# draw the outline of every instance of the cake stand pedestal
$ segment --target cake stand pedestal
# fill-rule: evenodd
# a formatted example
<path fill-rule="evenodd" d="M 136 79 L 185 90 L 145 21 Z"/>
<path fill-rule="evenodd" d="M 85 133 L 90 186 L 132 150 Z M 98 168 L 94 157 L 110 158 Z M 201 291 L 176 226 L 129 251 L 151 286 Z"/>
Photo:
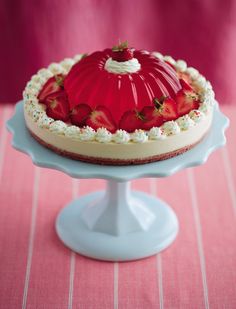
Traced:
<path fill-rule="evenodd" d="M 59 237 L 66 246 L 83 255 L 97 259 L 113 261 L 123 261 L 140 259 L 157 253 L 169 246 L 174 240 L 178 232 L 178 220 L 172 209 L 163 201 L 148 194 L 130 189 L 130 180 L 145 177 L 165 177 L 187 167 L 203 164 L 214 150 L 224 145 L 226 141 L 224 133 L 229 123 L 228 119 L 221 113 L 217 104 L 215 108 L 212 129 L 204 140 L 191 150 L 181 155 L 168 160 L 148 164 L 129 166 L 103 166 L 81 162 L 62 157 L 40 145 L 29 133 L 25 125 L 23 113 L 23 102 L 18 102 L 14 116 L 8 121 L 7 126 L 13 135 L 12 143 L 13 147 L 30 155 L 34 164 L 40 166 L 59 170 L 75 178 L 101 178 L 107 180 L 106 190 L 102 192 L 94 192 L 73 201 L 60 211 L 56 221 L 56 230 Z"/>
<path fill-rule="evenodd" d="M 167 247 L 176 237 L 178 230 L 178 222 L 175 214 L 167 204 L 147 194 L 140 192 L 132 192 L 130 189 L 130 182 L 119 182 L 112 180 L 107 180 L 107 187 L 105 192 L 95 192 L 74 201 L 62 210 L 57 218 L 56 225 L 56 230 L 62 242 L 75 251 L 87 256 L 99 259 L 117 261 L 138 259 L 152 255 Z"/>

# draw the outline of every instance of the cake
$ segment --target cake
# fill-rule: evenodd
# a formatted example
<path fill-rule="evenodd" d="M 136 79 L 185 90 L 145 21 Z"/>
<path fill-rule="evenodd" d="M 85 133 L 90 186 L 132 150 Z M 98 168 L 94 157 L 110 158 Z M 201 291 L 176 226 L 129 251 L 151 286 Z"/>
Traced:
<path fill-rule="evenodd" d="M 187 66 L 186 62 L 182 60 L 175 61 L 171 56 L 164 56 L 158 52 L 149 52 L 128 47 L 127 41 L 112 48 L 88 54 L 80 54 L 72 58 L 67 58 L 59 63 L 52 63 L 46 68 L 40 69 L 27 84 L 23 93 L 24 103 L 24 114 L 26 125 L 31 135 L 42 145 L 61 155 L 74 159 L 92 163 L 112 165 L 119 165 L 142 164 L 167 159 L 183 153 L 198 144 L 208 133 L 212 123 L 214 99 L 214 92 L 210 83 L 195 69 Z"/>

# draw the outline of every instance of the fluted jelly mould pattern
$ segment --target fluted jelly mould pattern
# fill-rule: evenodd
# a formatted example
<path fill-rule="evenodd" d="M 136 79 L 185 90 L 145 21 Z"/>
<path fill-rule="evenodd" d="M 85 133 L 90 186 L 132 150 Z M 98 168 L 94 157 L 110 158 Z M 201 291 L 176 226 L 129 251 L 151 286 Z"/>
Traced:
<path fill-rule="evenodd" d="M 67 137 L 83 141 L 96 141 L 102 143 L 109 143 L 111 142 L 119 144 L 132 142 L 139 143 L 143 143 L 149 140 L 161 140 L 167 138 L 172 135 L 178 134 L 182 131 L 185 131 L 201 122 L 208 113 L 210 113 L 215 102 L 214 95 L 210 82 L 195 69 L 187 66 L 186 62 L 182 60 L 175 61 L 171 56 L 164 56 L 156 51 L 151 54 L 162 60 L 167 61 L 173 65 L 177 71 L 189 74 L 193 82 L 193 84 L 198 90 L 200 97 L 201 103 L 198 110 L 192 110 L 187 114 L 175 120 L 166 122 L 160 127 L 154 127 L 148 131 L 146 131 L 139 129 L 132 133 L 129 133 L 123 130 L 118 130 L 113 134 L 104 128 L 100 128 L 96 131 L 90 127 L 78 128 L 80 127 L 65 123 L 59 120 L 55 120 L 47 116 L 45 109 L 45 105 L 39 103 L 37 97 L 42 87 L 48 79 L 54 75 L 62 73 L 67 74 L 73 65 L 83 57 L 83 54 L 76 55 L 74 58 L 67 58 L 59 63 L 52 63 L 46 68 L 40 69 L 31 79 L 27 84 L 23 94 L 25 106 L 25 110 L 28 114 L 39 127 L 48 129 L 55 134 L 63 135 Z"/>

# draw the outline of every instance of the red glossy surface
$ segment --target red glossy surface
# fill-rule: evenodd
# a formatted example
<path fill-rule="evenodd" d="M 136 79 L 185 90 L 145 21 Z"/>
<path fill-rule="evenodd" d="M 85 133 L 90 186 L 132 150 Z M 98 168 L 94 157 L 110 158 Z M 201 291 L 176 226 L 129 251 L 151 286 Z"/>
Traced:
<path fill-rule="evenodd" d="M 84 103 L 88 104 L 92 109 L 99 105 L 104 105 L 110 110 L 115 121 L 118 122 L 125 111 L 136 109 L 139 111 L 145 106 L 153 106 L 152 100 L 156 97 L 167 96 L 174 97 L 176 93 L 181 87 L 179 80 L 174 69 L 169 65 L 144 51 L 134 51 L 134 58 L 137 58 L 142 67 L 137 73 L 127 74 L 118 74 L 110 73 L 104 69 L 105 64 L 107 60 L 111 55 L 111 49 L 107 49 L 103 51 L 96 52 L 86 57 L 73 66 L 65 79 L 64 84 L 65 89 L 68 95 L 71 110 L 76 105 Z"/>

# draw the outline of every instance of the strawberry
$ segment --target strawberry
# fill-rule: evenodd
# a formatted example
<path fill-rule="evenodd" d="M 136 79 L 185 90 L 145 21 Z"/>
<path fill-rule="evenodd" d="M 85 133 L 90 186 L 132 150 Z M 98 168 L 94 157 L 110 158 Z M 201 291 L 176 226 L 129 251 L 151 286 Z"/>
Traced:
<path fill-rule="evenodd" d="M 179 80 L 183 90 L 188 90 L 193 91 L 193 89 L 189 83 L 185 80 L 183 79 L 181 79 Z"/>
<path fill-rule="evenodd" d="M 67 121 L 69 118 L 69 105 L 67 97 L 65 93 L 64 92 L 60 93 L 61 92 L 53 94 L 47 96 L 47 107 L 46 112 L 48 116 L 56 120 L 58 120 Z"/>
<path fill-rule="evenodd" d="M 144 117 L 141 113 L 135 110 L 130 110 L 132 111 L 126 111 L 122 116 L 119 124 L 119 128 L 124 130 L 130 133 L 136 130 L 136 129 L 140 129 L 143 127 Z"/>
<path fill-rule="evenodd" d="M 123 42 L 118 45 L 113 47 L 112 50 L 112 59 L 118 62 L 122 62 L 130 60 L 133 58 L 133 50 L 129 48 L 128 47 L 128 42 L 126 41 L 124 42 Z"/>
<path fill-rule="evenodd" d="M 198 109 L 200 102 L 198 96 L 194 91 L 188 90 L 180 90 L 176 95 L 177 109 L 179 117 L 180 116 L 182 116 L 188 113 L 193 109 Z"/>
<path fill-rule="evenodd" d="M 63 88 L 63 83 L 65 76 L 61 74 L 58 74 L 48 79 L 47 82 L 46 82 L 38 95 L 38 99 L 40 103 L 45 103 L 45 100 L 48 95 L 58 92 L 62 91 L 64 87 Z"/>
<path fill-rule="evenodd" d="M 162 125 L 164 121 L 163 118 L 164 117 L 160 114 L 159 109 L 154 106 L 146 106 L 142 109 L 141 114 L 143 115 L 144 119 L 142 129 L 146 130 L 150 130 L 153 127 L 158 127 Z"/>
<path fill-rule="evenodd" d="M 121 51 L 113 51 L 112 55 L 112 59 L 118 62 L 122 62 L 130 60 L 133 58 L 133 51 L 131 49 L 127 48 Z"/>
<path fill-rule="evenodd" d="M 171 98 L 167 97 L 163 97 L 159 100 L 155 98 L 154 99 L 154 103 L 158 109 L 160 114 L 162 115 L 164 121 L 168 121 L 177 119 L 178 117 L 176 101 Z"/>
<path fill-rule="evenodd" d="M 107 107 L 100 105 L 101 106 L 97 106 L 96 109 L 91 112 L 86 121 L 86 124 L 96 130 L 101 127 L 105 128 L 112 133 L 113 133 L 116 131 L 117 127 L 114 121 L 110 112 L 107 108 Z"/>
<path fill-rule="evenodd" d="M 82 127 L 86 125 L 86 121 L 92 111 L 92 110 L 89 105 L 85 104 L 78 104 L 71 112 L 70 117 L 72 124 L 77 125 L 77 126 Z"/>

